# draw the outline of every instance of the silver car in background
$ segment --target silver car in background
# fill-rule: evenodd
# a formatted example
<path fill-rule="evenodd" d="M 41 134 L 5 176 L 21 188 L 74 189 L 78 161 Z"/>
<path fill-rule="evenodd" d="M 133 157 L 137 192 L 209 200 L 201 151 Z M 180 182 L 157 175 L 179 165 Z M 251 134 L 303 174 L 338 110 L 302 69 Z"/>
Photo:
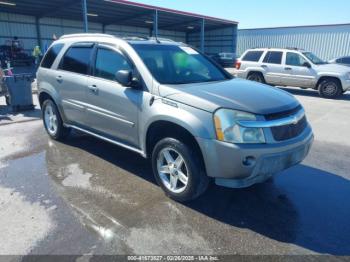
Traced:
<path fill-rule="evenodd" d="M 345 57 L 340 57 L 333 59 L 327 62 L 333 64 L 338 64 L 348 66 L 350 66 L 350 56 L 343 56 Z"/>
<path fill-rule="evenodd" d="M 350 89 L 350 68 L 344 65 L 332 64 L 325 62 L 312 53 L 307 51 L 293 48 L 285 49 L 269 48 L 248 49 L 236 63 L 236 69 L 235 73 L 238 77 L 267 84 L 279 86 L 292 86 L 304 88 L 311 88 L 319 91 L 320 96 L 327 98 L 336 98 Z"/>
<path fill-rule="evenodd" d="M 204 193 L 211 178 L 219 185 L 235 188 L 246 187 L 266 180 L 276 173 L 301 162 L 309 152 L 313 139 L 312 129 L 307 121 L 304 110 L 297 100 L 290 94 L 273 87 L 249 81 L 234 79 L 223 69 L 195 49 L 184 44 L 168 41 L 135 39 L 129 40 L 121 39 L 108 35 L 93 34 L 65 35 L 51 45 L 37 72 L 38 94 L 43 116 L 44 125 L 49 136 L 54 139 L 64 139 L 72 128 L 133 151 L 151 160 L 155 178 L 167 195 L 178 201 L 189 201 Z"/>

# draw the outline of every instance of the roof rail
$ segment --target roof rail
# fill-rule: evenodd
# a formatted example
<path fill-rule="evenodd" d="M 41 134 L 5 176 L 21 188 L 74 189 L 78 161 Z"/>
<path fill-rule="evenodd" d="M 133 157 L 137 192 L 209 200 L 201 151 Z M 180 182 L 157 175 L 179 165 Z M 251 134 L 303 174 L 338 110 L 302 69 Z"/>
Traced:
<path fill-rule="evenodd" d="M 158 38 L 154 37 L 150 37 L 147 39 L 152 40 L 157 40 L 165 42 L 176 42 L 174 40 L 166 38 L 162 38 L 156 37 Z"/>
<path fill-rule="evenodd" d="M 79 37 L 102 37 L 115 38 L 114 36 L 107 34 L 91 33 L 81 33 L 79 34 L 70 34 L 61 36 L 59 39 L 63 39 Z"/>
<path fill-rule="evenodd" d="M 120 38 L 122 38 L 122 39 L 127 41 L 131 41 L 136 40 L 134 41 L 141 40 L 146 40 L 150 39 L 148 37 L 132 36 L 125 36 Z"/>
<path fill-rule="evenodd" d="M 285 49 L 293 50 L 297 51 L 299 50 L 303 50 L 305 49 L 294 47 L 286 47 Z"/>

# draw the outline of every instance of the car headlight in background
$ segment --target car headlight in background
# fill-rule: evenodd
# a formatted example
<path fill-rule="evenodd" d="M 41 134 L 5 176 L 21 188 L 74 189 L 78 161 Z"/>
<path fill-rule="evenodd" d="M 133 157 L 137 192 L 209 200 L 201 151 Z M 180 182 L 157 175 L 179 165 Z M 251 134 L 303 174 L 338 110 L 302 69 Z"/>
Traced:
<path fill-rule="evenodd" d="M 221 141 L 233 143 L 265 143 L 264 133 L 262 128 L 248 128 L 240 126 L 237 122 L 241 120 L 248 121 L 255 121 L 257 120 L 255 115 L 250 113 L 235 110 L 225 109 L 220 109 L 215 112 L 214 117 L 214 122 L 217 138 L 220 142 Z"/>

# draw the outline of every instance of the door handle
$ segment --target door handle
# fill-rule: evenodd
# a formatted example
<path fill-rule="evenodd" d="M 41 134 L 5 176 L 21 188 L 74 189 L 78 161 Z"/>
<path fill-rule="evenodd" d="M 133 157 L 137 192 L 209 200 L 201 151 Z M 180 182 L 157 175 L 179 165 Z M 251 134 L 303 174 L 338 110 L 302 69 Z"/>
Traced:
<path fill-rule="evenodd" d="M 292 68 L 288 67 L 283 68 L 286 70 L 292 70 Z"/>
<path fill-rule="evenodd" d="M 267 65 L 261 65 L 262 68 L 267 68 Z"/>
<path fill-rule="evenodd" d="M 98 94 L 98 89 L 96 85 L 90 85 L 92 86 L 88 86 L 88 89 L 92 92 L 96 94 L 97 92 Z"/>
<path fill-rule="evenodd" d="M 63 81 L 63 80 L 62 76 L 58 76 L 57 75 L 56 80 L 58 83 L 62 83 Z"/>

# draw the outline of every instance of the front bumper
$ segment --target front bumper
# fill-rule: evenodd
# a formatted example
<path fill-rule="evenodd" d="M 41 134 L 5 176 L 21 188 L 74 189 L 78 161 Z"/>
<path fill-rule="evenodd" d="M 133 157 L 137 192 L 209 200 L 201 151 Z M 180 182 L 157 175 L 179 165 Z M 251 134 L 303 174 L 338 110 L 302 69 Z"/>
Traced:
<path fill-rule="evenodd" d="M 202 150 L 204 158 L 207 175 L 216 179 L 216 184 L 228 187 L 236 188 L 247 187 L 264 181 L 273 175 L 301 162 L 307 155 L 311 147 L 313 140 L 313 132 L 309 126 L 297 137 L 284 142 L 269 144 L 233 144 L 212 140 L 196 138 Z"/>

